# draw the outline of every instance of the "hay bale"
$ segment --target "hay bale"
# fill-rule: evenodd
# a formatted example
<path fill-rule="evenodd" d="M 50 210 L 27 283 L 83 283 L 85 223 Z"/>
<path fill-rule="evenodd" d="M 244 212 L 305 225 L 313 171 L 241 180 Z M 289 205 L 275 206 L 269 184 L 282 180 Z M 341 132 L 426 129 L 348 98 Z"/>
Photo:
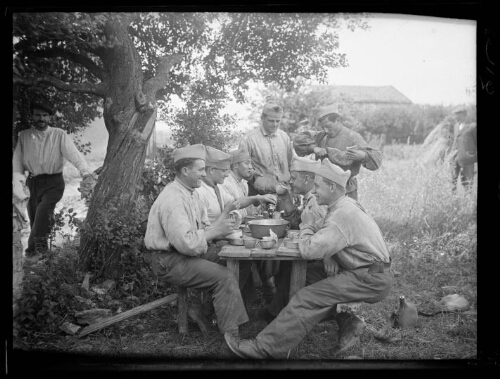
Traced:
<path fill-rule="evenodd" d="M 420 161 L 425 164 L 431 164 L 443 162 L 448 154 L 453 142 L 453 126 L 454 120 L 450 117 L 446 117 L 443 121 L 438 124 L 429 134 L 422 145 L 422 149 L 423 153 Z"/>

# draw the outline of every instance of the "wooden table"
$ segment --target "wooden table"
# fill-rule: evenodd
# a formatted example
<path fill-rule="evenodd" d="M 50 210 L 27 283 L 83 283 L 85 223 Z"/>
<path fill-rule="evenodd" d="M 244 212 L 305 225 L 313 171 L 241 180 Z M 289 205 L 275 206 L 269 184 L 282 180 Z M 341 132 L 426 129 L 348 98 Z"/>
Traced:
<path fill-rule="evenodd" d="M 227 261 L 227 267 L 233 271 L 237 279 L 239 279 L 239 262 L 243 260 L 281 260 L 292 261 L 292 267 L 290 283 L 290 298 L 301 288 L 305 286 L 306 276 L 307 260 L 303 260 L 298 249 L 290 249 L 283 246 L 283 239 L 279 239 L 277 245 L 271 249 L 263 249 L 258 246 L 256 248 L 250 249 L 243 246 L 232 245 L 228 244 L 222 247 L 218 255 Z"/>

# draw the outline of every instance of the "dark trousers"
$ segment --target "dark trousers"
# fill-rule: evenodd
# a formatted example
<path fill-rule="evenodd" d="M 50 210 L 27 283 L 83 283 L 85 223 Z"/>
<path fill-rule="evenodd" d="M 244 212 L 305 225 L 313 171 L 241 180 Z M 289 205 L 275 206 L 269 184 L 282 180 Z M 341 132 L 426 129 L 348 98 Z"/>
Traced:
<path fill-rule="evenodd" d="M 57 202 L 61 200 L 64 192 L 65 186 L 64 178 L 62 173 L 50 175 L 43 174 L 33 177 L 29 176 L 26 182 L 30 192 L 30 198 L 27 207 L 27 211 L 30 222 L 31 231 L 28 241 L 28 247 L 25 252 L 34 252 L 36 247 L 43 249 L 48 249 L 47 240 L 53 224 L 53 213 Z"/>
<path fill-rule="evenodd" d="M 452 190 L 455 191 L 457 187 L 457 183 L 459 178 L 460 178 L 462 184 L 465 189 L 469 189 L 472 185 L 474 174 L 474 164 L 461 166 L 456 160 L 452 162 L 451 172 L 452 180 Z"/>

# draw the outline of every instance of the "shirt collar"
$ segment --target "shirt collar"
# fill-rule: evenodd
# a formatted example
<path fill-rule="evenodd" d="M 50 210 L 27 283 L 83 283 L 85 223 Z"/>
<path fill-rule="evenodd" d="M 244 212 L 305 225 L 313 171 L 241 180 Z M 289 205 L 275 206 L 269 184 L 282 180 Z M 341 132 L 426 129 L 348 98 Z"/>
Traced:
<path fill-rule="evenodd" d="M 176 176 L 174 180 L 182 187 L 187 190 L 192 194 L 193 193 L 195 189 L 188 186 L 177 177 Z"/>
<path fill-rule="evenodd" d="M 49 133 L 52 128 L 49 126 L 44 130 L 42 131 L 38 130 L 34 125 L 32 126 L 31 127 L 31 131 L 36 135 L 44 136 L 45 135 L 49 134 Z"/>
<path fill-rule="evenodd" d="M 327 211 L 329 213 L 333 211 L 342 201 L 346 199 L 346 196 L 343 196 L 341 197 L 335 201 L 332 205 L 328 206 Z"/>
<path fill-rule="evenodd" d="M 238 179 L 236 175 L 233 171 L 230 171 L 230 175 L 237 183 L 241 183 L 243 179 L 244 178 Z"/>
<path fill-rule="evenodd" d="M 260 129 L 261 131 L 264 136 L 269 137 L 271 138 L 276 136 L 277 135 L 277 131 L 273 133 L 269 133 L 265 130 L 263 126 L 261 124 Z"/>

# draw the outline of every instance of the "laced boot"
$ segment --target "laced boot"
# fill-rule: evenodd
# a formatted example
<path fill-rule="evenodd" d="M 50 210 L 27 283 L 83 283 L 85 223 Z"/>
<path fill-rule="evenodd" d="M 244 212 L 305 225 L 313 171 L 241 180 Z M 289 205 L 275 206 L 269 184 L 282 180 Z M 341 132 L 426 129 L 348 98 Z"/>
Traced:
<path fill-rule="evenodd" d="M 339 326 L 339 333 L 338 350 L 339 352 L 347 349 L 353 346 L 358 343 L 366 325 L 362 319 L 348 311 L 343 312 L 337 313 L 335 319 Z"/>
<path fill-rule="evenodd" d="M 246 359 L 265 359 L 269 356 L 259 347 L 258 342 L 254 339 L 251 340 L 247 339 L 242 340 L 227 331 L 224 336 L 226 343 L 233 353 L 237 355 L 238 357 Z"/>

